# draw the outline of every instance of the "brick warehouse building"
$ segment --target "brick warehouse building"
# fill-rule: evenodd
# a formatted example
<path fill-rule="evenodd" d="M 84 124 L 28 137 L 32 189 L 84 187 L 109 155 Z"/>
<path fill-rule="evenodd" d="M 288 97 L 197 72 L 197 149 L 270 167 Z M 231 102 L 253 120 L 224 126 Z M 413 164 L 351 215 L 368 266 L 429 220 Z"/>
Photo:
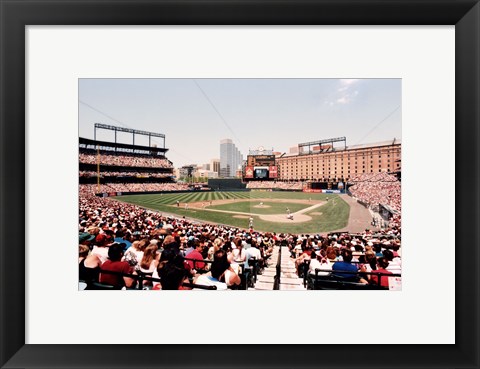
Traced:
<path fill-rule="evenodd" d="M 308 152 L 302 152 L 299 144 L 299 153 L 291 154 L 285 154 L 276 158 L 276 163 L 278 167 L 278 180 L 287 181 L 309 181 L 328 182 L 347 181 L 359 174 L 385 172 L 395 174 L 401 171 L 401 141 L 394 139 L 394 140 L 368 144 L 339 147 L 336 148 L 331 145 L 317 146 L 309 147 Z"/>

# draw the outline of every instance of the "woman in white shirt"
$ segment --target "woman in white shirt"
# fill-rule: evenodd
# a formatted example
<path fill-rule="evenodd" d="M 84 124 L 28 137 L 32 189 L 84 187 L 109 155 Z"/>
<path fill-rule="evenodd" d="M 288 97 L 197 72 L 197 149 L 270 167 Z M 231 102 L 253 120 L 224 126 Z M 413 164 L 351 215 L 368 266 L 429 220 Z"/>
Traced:
<path fill-rule="evenodd" d="M 328 259 L 326 258 L 326 254 L 325 250 L 315 251 L 316 258 L 312 258 L 310 262 L 309 270 L 309 274 L 311 274 L 315 275 L 315 269 L 330 270 L 332 270 L 332 265 Z M 320 276 L 326 276 L 330 275 L 330 272 L 326 271 L 319 271 L 318 274 Z"/>

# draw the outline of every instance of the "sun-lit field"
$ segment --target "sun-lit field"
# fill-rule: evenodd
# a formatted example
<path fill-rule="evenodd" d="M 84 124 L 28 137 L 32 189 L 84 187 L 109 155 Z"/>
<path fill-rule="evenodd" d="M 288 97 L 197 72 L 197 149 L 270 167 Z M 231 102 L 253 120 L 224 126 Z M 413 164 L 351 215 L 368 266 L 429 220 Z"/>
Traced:
<path fill-rule="evenodd" d="M 252 191 L 248 192 L 202 192 L 159 194 L 131 195 L 117 197 L 116 200 L 133 204 L 156 211 L 183 216 L 207 222 L 230 225 L 242 228 L 248 228 L 250 215 L 252 216 L 254 229 L 265 232 L 312 233 L 317 233 L 337 230 L 347 226 L 350 208 L 348 204 L 337 195 L 295 192 L 271 191 Z M 286 218 L 289 211 L 293 215 L 293 219 Z"/>

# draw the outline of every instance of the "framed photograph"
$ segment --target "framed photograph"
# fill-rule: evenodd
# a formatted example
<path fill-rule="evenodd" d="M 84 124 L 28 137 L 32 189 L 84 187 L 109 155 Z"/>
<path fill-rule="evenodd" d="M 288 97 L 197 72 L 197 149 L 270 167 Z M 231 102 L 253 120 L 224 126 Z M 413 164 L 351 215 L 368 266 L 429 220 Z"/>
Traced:
<path fill-rule="evenodd" d="M 1 210 L 1 339 L 0 362 L 1 368 L 219 367 L 243 368 L 386 367 L 478 367 L 478 196 L 479 4 L 475 1 L 385 1 L 241 2 L 97 1 L 28 2 L 1 1 Z M 128 219 L 103 219 L 102 211 L 91 206 L 113 197 L 158 211 L 224 224 L 213 231 L 227 240 L 263 243 L 273 223 L 280 233 L 298 232 L 298 224 L 318 243 L 320 263 L 323 232 L 333 232 L 362 219 L 350 217 L 331 225 L 325 214 L 339 210 L 345 188 L 360 200 L 374 198 L 375 187 L 356 178 L 377 173 L 388 180 L 399 165 L 403 185 L 391 184 L 402 201 L 401 280 L 377 280 L 379 289 L 390 287 L 401 291 L 282 291 L 307 287 L 295 278 L 295 262 L 275 256 L 277 272 L 263 274 L 257 289 L 277 289 L 281 291 L 180 292 L 158 291 L 80 291 L 76 260 L 76 234 L 80 229 L 79 242 L 92 240 L 91 226 L 101 227 L 91 247 L 117 247 L 123 243 L 102 241 Z M 323 169 L 321 158 L 333 151 L 341 162 L 349 163 L 350 145 L 378 135 L 401 135 L 401 152 L 366 163 L 358 174 L 349 166 Z M 210 181 L 217 191 L 207 192 L 192 173 L 211 176 L 215 163 L 187 172 L 192 158 L 203 164 L 219 152 L 217 176 L 239 177 L 250 193 L 222 191 L 225 180 Z M 328 241 L 340 249 L 347 264 L 350 250 L 359 258 L 380 239 L 364 234 L 354 237 L 333 236 Z M 132 242 L 154 233 L 163 242 L 169 231 L 168 220 L 141 214 L 148 221 L 132 230 Z M 395 230 L 397 195 L 384 199 L 382 208 L 374 209 L 386 219 L 370 219 L 373 228 Z M 172 226 L 182 251 L 202 236 L 184 224 Z M 137 190 L 156 192 L 165 186 L 183 186 L 177 198 L 165 192 L 143 200 L 123 194 Z M 386 249 L 397 252 L 401 239 L 392 231 Z M 158 124 L 136 125 L 152 113 L 158 117 Z M 330 121 L 304 126 L 310 115 Z M 305 167 L 292 165 L 298 157 L 312 158 Z M 133 144 L 117 140 L 117 135 L 133 134 Z M 292 270 L 282 284 L 278 267 Z M 335 135 L 341 126 L 355 142 Z M 385 129 L 388 120 L 394 119 L 400 131 Z M 295 242 L 309 249 L 309 235 Z M 303 90 L 315 99 L 312 105 L 305 103 Z M 97 134 L 101 129 L 115 135 L 113 140 Z M 250 112 L 242 123 L 240 103 Z M 182 164 L 177 174 L 168 159 Z M 189 96 L 193 91 L 204 105 Z M 293 257 L 296 245 L 287 245 Z M 123 110 L 109 108 L 112 101 Z M 121 156 L 122 167 L 113 163 Z M 391 220 L 390 228 L 379 221 Z"/>

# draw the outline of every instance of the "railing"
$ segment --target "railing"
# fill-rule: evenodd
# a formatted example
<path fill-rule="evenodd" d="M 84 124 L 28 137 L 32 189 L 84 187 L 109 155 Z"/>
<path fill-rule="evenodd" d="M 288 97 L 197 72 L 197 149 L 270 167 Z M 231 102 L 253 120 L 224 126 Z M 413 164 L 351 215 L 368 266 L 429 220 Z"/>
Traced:
<path fill-rule="evenodd" d="M 281 257 L 282 247 L 280 244 L 279 250 L 277 263 L 276 268 L 276 274 L 274 278 L 274 281 L 273 290 L 279 290 L 281 274 Z"/>
<path fill-rule="evenodd" d="M 208 270 L 202 269 L 197 269 L 197 263 L 211 264 L 213 261 L 208 259 L 204 259 L 200 260 L 199 259 L 195 259 L 184 257 L 184 260 L 193 262 L 193 269 L 194 269 L 200 274 L 202 274 L 208 272 Z"/>
<path fill-rule="evenodd" d="M 143 281 L 157 282 L 161 283 L 161 279 L 145 275 L 143 273 L 139 274 L 133 274 L 111 271 L 101 269 L 99 274 L 108 274 L 120 276 L 129 278 L 133 279 L 137 282 L 137 286 L 134 288 L 128 288 L 132 290 L 134 289 L 143 290 Z M 217 290 L 217 286 L 209 286 L 191 283 L 185 282 L 181 285 L 189 288 L 195 288 L 209 290 Z M 101 283 L 96 283 L 99 287 L 103 285 L 106 289 L 115 289 L 115 286 L 105 284 Z"/>
<path fill-rule="evenodd" d="M 356 271 L 358 272 L 348 271 L 327 269 L 323 269 L 315 268 L 315 281 L 324 279 L 325 280 L 335 281 L 335 274 L 342 274 L 355 275 L 351 278 L 359 278 L 364 276 L 371 275 L 378 276 L 378 282 L 377 280 L 378 287 L 381 287 L 381 277 L 387 276 L 388 277 L 401 277 L 401 274 L 391 273 L 368 272 Z M 310 260 L 305 260 L 301 265 L 299 269 L 299 273 L 302 274 L 304 287 L 307 287 L 307 279 L 312 276 L 309 272 L 309 268 Z M 345 278 L 337 276 L 339 282 L 351 283 L 353 281 L 345 279 L 345 280 L 339 278 Z M 327 272 L 330 274 L 327 276 L 319 276 L 318 273 L 320 272 Z M 360 262 L 353 262 L 352 260 L 352 264 Z"/>
<path fill-rule="evenodd" d="M 248 289 L 249 285 L 256 283 L 259 271 L 259 262 L 256 258 L 252 258 L 247 260 L 247 262 L 233 262 L 240 266 L 240 277 L 242 281 L 241 285 L 241 289 Z M 196 263 L 213 263 L 213 261 L 206 259 L 201 260 L 188 258 L 184 258 L 184 260 L 193 262 L 193 267 L 200 275 L 209 271 L 205 270 L 197 270 Z M 248 268 L 244 265 L 247 263 L 248 264 Z"/>
<path fill-rule="evenodd" d="M 374 286 L 378 289 L 388 289 L 385 287 L 381 286 L 382 277 L 401 277 L 401 274 L 393 273 L 371 272 L 366 272 L 358 271 L 356 272 L 339 270 L 323 269 L 316 268 L 315 272 L 313 289 L 317 289 L 318 283 L 323 281 L 335 282 L 346 285 L 344 286 L 362 284 L 359 280 L 360 278 L 365 276 L 372 275 L 377 277 L 377 284 L 368 283 L 363 285 L 370 286 Z M 306 279 L 309 277 L 308 270 L 304 274 L 304 287 L 306 284 Z M 318 276 L 319 272 L 326 272 L 331 273 L 327 276 Z M 343 274 L 347 275 L 347 277 L 337 276 Z"/>
<path fill-rule="evenodd" d="M 248 260 L 249 268 L 246 267 L 244 262 L 236 262 L 240 267 L 240 271 L 239 275 L 241 280 L 240 289 L 248 289 L 249 285 L 256 283 L 259 270 L 258 261 L 254 258 Z M 104 270 L 100 270 L 100 273 L 114 275 L 131 278 L 136 281 L 136 287 L 131 289 L 143 290 L 144 286 L 144 281 L 155 282 L 161 282 L 160 278 L 154 278 L 150 275 L 141 271 L 137 271 L 138 274 L 130 274 Z M 199 259 L 184 258 L 184 260 L 193 262 L 194 268 L 200 275 L 209 271 L 205 270 L 197 270 L 196 263 L 213 263 L 213 261 L 207 259 L 197 260 Z M 210 290 L 217 290 L 216 286 L 207 286 L 185 282 L 181 285 L 190 288 L 194 288 Z M 100 290 L 100 285 L 104 285 L 105 289 L 115 289 L 115 287 L 102 284 L 103 283 L 96 283 Z M 92 289 L 90 285 L 88 289 Z"/>

